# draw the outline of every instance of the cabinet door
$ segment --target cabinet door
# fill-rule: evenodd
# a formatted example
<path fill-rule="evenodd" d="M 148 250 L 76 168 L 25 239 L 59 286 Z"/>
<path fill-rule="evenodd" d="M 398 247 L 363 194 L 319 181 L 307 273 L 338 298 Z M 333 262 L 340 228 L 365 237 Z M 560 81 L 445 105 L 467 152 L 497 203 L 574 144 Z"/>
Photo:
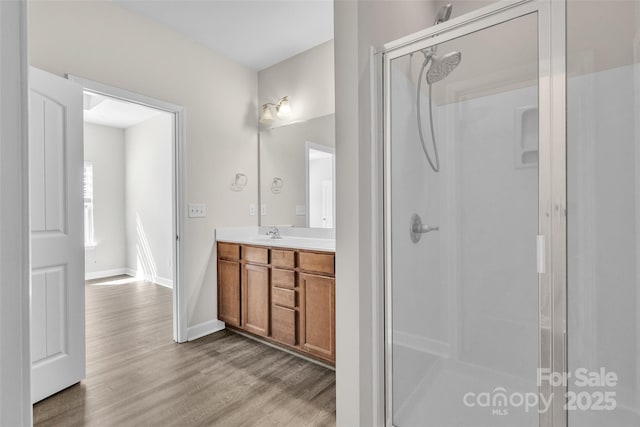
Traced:
<path fill-rule="evenodd" d="M 240 264 L 236 262 L 224 260 L 218 260 L 218 318 L 223 321 L 233 326 L 240 326 Z"/>
<path fill-rule="evenodd" d="M 301 298 L 300 311 L 301 315 L 300 334 L 300 343 L 303 349 L 317 356 L 333 361 L 335 360 L 335 279 L 328 277 L 306 274 L 300 274 L 299 278 Z"/>
<path fill-rule="evenodd" d="M 270 299 L 269 268 L 265 266 L 261 266 L 245 264 L 243 272 L 242 285 L 242 320 L 243 326 L 247 331 L 264 336 L 269 336 L 269 313 Z"/>
<path fill-rule="evenodd" d="M 293 309 L 273 305 L 272 307 L 271 326 L 272 338 L 277 341 L 293 346 L 297 345 L 296 338 L 296 311 Z"/>

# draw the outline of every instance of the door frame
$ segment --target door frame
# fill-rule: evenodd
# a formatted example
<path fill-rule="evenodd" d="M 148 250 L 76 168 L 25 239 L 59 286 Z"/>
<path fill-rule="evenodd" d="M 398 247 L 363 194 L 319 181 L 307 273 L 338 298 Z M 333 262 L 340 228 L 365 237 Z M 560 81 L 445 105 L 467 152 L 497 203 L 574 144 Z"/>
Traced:
<path fill-rule="evenodd" d="M 30 334 L 30 238 L 28 172 L 28 71 L 27 38 L 27 7 L 26 0 L 0 2 L 0 109 L 0 332 L 0 425 L 32 425 Z"/>
<path fill-rule="evenodd" d="M 382 167 L 383 182 L 373 181 L 375 193 L 383 195 L 374 201 L 383 214 L 379 226 L 374 229 L 375 240 L 383 242 L 381 253 L 372 254 L 374 262 L 382 256 L 384 273 L 382 278 L 377 284 L 382 298 L 374 313 L 374 324 L 383 324 L 384 336 L 378 349 L 384 357 L 377 369 L 376 389 L 382 392 L 373 398 L 380 400 L 384 409 L 383 424 L 393 426 L 392 347 L 392 282 L 391 219 L 390 132 L 391 116 L 390 105 L 391 93 L 390 80 L 392 60 L 410 53 L 482 30 L 531 13 L 536 13 L 538 18 L 539 158 L 538 207 L 538 242 L 539 246 L 538 255 L 538 368 L 562 373 L 567 372 L 567 345 L 566 208 L 566 0 L 504 0 L 386 44 L 371 57 L 371 68 L 375 71 L 377 84 L 372 89 L 372 108 L 376 107 L 381 114 L 371 113 L 378 127 L 373 130 L 376 148 L 372 161 L 372 171 Z M 539 384 L 539 394 L 552 398 L 551 410 L 540 415 L 539 426 L 567 426 L 567 413 L 565 408 L 566 385 L 552 386 L 547 380 Z"/>
<path fill-rule="evenodd" d="M 306 227 L 310 227 L 310 195 L 309 188 L 310 184 L 309 173 L 309 150 L 311 149 L 328 153 L 333 154 L 332 163 L 332 176 L 333 196 L 335 201 L 335 177 L 336 173 L 335 164 L 335 147 L 327 146 L 309 141 L 305 141 L 305 159 L 306 203 Z M 333 223 L 335 227 L 335 217 L 336 211 L 334 202 L 332 207 L 333 211 Z"/>
<path fill-rule="evenodd" d="M 186 140 L 186 113 L 184 107 L 98 82 L 73 75 L 68 74 L 66 78 L 81 85 L 84 90 L 124 101 L 141 105 L 169 113 L 173 116 L 172 161 L 172 218 L 174 242 L 172 246 L 173 276 L 173 341 L 180 343 L 188 341 L 187 332 L 187 300 L 185 286 L 186 285 L 184 256 L 185 252 L 185 218 L 187 217 L 185 197 L 186 193 L 186 152 L 185 148 Z"/>

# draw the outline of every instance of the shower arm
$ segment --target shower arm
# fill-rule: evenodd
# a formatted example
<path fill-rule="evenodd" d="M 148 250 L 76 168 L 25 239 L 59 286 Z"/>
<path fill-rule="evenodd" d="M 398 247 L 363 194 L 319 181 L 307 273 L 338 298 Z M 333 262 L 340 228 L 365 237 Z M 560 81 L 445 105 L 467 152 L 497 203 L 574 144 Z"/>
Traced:
<path fill-rule="evenodd" d="M 412 227 L 413 232 L 423 234 L 428 233 L 434 231 L 438 231 L 439 227 L 435 226 L 435 227 L 424 224 L 413 224 Z"/>

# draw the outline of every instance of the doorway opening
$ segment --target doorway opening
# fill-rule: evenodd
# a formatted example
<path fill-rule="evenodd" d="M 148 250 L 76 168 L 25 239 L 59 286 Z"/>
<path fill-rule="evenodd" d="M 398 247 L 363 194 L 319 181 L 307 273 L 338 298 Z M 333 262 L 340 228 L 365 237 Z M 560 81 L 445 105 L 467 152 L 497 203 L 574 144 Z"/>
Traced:
<path fill-rule="evenodd" d="M 335 208 L 334 202 L 335 186 L 335 148 L 307 141 L 306 144 L 306 154 L 307 208 L 307 227 L 328 228 L 334 228 Z"/>
<path fill-rule="evenodd" d="M 69 79 L 83 86 L 84 114 L 84 207 L 85 229 L 85 279 L 93 285 L 132 285 L 144 288 L 163 287 L 171 289 L 173 329 L 172 336 L 175 342 L 187 342 L 185 298 L 182 291 L 184 282 L 181 268 L 183 249 L 184 188 L 184 111 L 182 107 L 70 75 Z"/>

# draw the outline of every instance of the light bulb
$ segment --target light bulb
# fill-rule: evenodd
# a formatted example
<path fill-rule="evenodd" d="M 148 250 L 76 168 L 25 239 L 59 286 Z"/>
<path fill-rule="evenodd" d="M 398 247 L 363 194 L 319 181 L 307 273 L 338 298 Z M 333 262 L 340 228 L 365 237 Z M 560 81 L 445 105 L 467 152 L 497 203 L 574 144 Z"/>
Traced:
<path fill-rule="evenodd" d="M 276 110 L 278 117 L 282 118 L 286 118 L 290 116 L 292 112 L 292 111 L 287 95 L 280 100 L 276 106 Z"/>
<path fill-rule="evenodd" d="M 262 107 L 262 113 L 259 121 L 264 124 L 268 124 L 274 122 L 274 118 L 268 105 L 264 104 Z"/>

